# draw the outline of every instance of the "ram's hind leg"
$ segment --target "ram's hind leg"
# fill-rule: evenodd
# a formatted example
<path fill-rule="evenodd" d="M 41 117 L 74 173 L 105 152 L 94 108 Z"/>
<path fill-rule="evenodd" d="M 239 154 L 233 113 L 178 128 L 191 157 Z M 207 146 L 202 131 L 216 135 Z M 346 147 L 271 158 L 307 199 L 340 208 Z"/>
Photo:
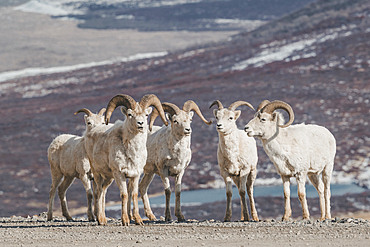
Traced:
<path fill-rule="evenodd" d="M 317 191 L 318 192 L 320 205 L 321 215 L 320 220 L 324 220 L 325 218 L 325 205 L 324 190 L 324 186 L 323 182 L 318 174 L 310 174 L 308 175 L 309 179 Z"/>
<path fill-rule="evenodd" d="M 298 197 L 301 203 L 302 207 L 303 220 L 304 219 L 309 219 L 310 214 L 309 213 L 306 197 L 306 190 L 305 186 L 306 178 L 307 174 L 301 174 L 297 176 L 296 176 L 298 192 Z"/>
<path fill-rule="evenodd" d="M 53 219 L 53 214 L 54 200 L 56 192 L 57 189 L 63 177 L 64 176 L 60 173 L 56 173 L 58 174 L 52 174 L 52 181 L 51 188 L 49 194 L 49 200 L 47 216 L 47 220 L 49 221 Z"/>
<path fill-rule="evenodd" d="M 88 220 L 91 221 L 95 221 L 95 218 L 93 212 L 93 205 L 92 207 L 93 199 L 93 192 L 91 188 L 91 183 L 87 173 L 82 176 L 80 176 L 81 182 L 82 182 L 86 192 L 87 198 L 87 208 L 88 206 L 87 212 Z"/>
<path fill-rule="evenodd" d="M 58 188 L 58 193 L 61 203 L 62 213 L 65 218 L 69 221 L 70 220 L 72 220 L 72 218 L 70 214 L 67 206 L 66 193 L 67 190 L 73 182 L 75 178 L 73 177 L 67 177 L 65 176 L 63 181 Z"/>
<path fill-rule="evenodd" d="M 330 203 L 331 193 L 330 186 L 332 174 L 333 165 L 331 165 L 325 167 L 322 173 L 322 177 L 324 186 L 325 207 L 325 218 L 327 219 L 331 219 L 331 208 Z"/>
<path fill-rule="evenodd" d="M 290 219 L 292 212 L 290 202 L 290 177 L 286 176 L 281 176 L 283 181 L 284 197 L 284 202 L 285 210 L 284 214 L 282 218 L 283 221 L 287 221 Z"/>

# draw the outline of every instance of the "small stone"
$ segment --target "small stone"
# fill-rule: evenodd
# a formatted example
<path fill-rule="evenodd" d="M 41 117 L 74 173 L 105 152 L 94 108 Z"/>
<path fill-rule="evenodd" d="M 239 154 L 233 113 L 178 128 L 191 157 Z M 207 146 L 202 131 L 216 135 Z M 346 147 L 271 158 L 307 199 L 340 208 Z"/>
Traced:
<path fill-rule="evenodd" d="M 142 241 L 141 240 L 137 240 L 136 243 L 142 243 Z"/>

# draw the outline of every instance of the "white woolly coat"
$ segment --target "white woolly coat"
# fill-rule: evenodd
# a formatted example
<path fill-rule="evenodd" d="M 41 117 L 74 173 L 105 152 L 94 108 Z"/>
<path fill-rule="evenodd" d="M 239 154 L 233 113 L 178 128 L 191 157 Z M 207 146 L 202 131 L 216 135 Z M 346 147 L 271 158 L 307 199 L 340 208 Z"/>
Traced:
<path fill-rule="evenodd" d="M 90 165 L 87 154 L 85 149 L 84 142 L 85 138 L 79 136 L 67 134 L 63 134 L 55 138 L 50 145 L 48 149 L 48 157 L 52 172 L 58 172 L 71 177 L 79 177 L 80 174 L 84 174 L 90 170 Z"/>
<path fill-rule="evenodd" d="M 236 129 L 226 134 L 219 132 L 219 140 L 217 153 L 218 163 L 220 167 L 220 172 L 223 177 L 226 177 L 230 175 L 241 176 L 248 175 L 251 171 L 256 169 L 257 162 L 258 160 L 256 142 L 253 137 L 248 137 L 244 131 Z"/>
<path fill-rule="evenodd" d="M 191 143 L 191 135 L 186 136 L 176 137 L 176 135 L 172 133 L 171 125 L 161 127 L 154 126 L 152 131 L 148 135 L 147 145 L 148 155 L 147 161 L 144 169 L 146 174 L 147 173 L 153 172 L 159 175 L 166 168 L 168 168 L 170 176 L 176 176 L 187 167 L 190 162 L 191 158 L 191 151 L 190 147 Z"/>
<path fill-rule="evenodd" d="M 92 169 L 106 178 L 113 178 L 112 172 L 118 171 L 128 177 L 135 177 L 141 175 L 147 158 L 147 151 L 146 147 L 147 135 L 147 131 L 145 130 L 139 133 L 132 133 L 126 123 L 119 120 L 113 125 L 112 124 L 95 127 L 86 137 L 86 149 L 89 157 L 92 163 Z"/>
<path fill-rule="evenodd" d="M 264 150 L 274 164 L 279 174 L 286 176 L 295 176 L 303 172 L 320 174 L 326 165 L 333 162 L 336 151 L 336 142 L 334 136 L 326 128 L 316 125 L 311 125 L 299 124 L 297 125 L 291 125 L 285 128 L 278 128 L 278 133 L 276 137 L 270 141 L 262 139 Z"/>

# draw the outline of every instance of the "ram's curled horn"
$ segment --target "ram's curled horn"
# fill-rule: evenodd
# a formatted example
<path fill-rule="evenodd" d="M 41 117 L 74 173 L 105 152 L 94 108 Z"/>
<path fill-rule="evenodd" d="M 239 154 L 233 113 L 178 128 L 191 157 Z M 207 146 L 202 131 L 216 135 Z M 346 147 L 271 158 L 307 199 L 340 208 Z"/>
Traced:
<path fill-rule="evenodd" d="M 184 103 L 183 110 L 184 111 L 188 113 L 191 111 L 194 111 L 202 120 L 202 121 L 208 125 L 211 125 L 212 123 L 212 121 L 210 121 L 206 120 L 199 108 L 195 102 L 191 100 L 189 100 Z"/>
<path fill-rule="evenodd" d="M 136 102 L 131 96 L 122 94 L 120 94 L 115 96 L 108 102 L 107 109 L 105 116 L 105 123 L 108 124 L 111 116 L 114 110 L 119 106 L 123 106 L 127 108 L 128 109 L 136 109 Z"/>
<path fill-rule="evenodd" d="M 166 102 L 165 102 L 161 104 L 164 111 L 169 113 L 172 116 L 180 113 L 180 109 L 174 104 Z M 159 114 L 157 109 L 154 109 L 150 117 L 149 128 L 150 132 L 152 130 L 152 126 L 153 126 L 155 120 Z M 165 122 L 167 123 L 167 121 Z M 165 125 L 167 126 L 167 124 Z"/>
<path fill-rule="evenodd" d="M 253 106 L 249 103 L 245 101 L 237 101 L 233 103 L 227 108 L 232 111 L 233 111 L 238 107 L 242 105 L 244 105 L 250 107 L 252 110 L 253 108 L 253 112 L 255 110 Z"/>
<path fill-rule="evenodd" d="M 154 108 L 150 116 L 149 126 L 149 130 L 152 131 L 152 128 L 155 120 L 159 114 L 157 110 L 155 109 Z"/>
<path fill-rule="evenodd" d="M 224 108 L 222 104 L 219 100 L 214 101 L 212 104 L 211 104 L 209 108 L 210 108 L 215 105 L 219 106 L 218 107 L 218 109 L 223 109 Z"/>
<path fill-rule="evenodd" d="M 264 112 L 272 114 L 275 110 L 280 109 L 284 110 L 288 113 L 289 117 L 289 121 L 284 125 L 279 125 L 279 127 L 283 128 L 287 127 L 293 123 L 294 119 L 294 113 L 292 107 L 288 104 L 282 101 L 280 101 L 276 100 L 267 104 L 261 109 L 261 113 Z"/>
<path fill-rule="evenodd" d="M 158 112 L 163 122 L 167 127 L 168 123 L 165 116 L 164 109 L 162 106 L 161 102 L 156 95 L 152 94 L 146 94 L 148 95 L 144 95 L 142 99 L 140 100 L 139 104 L 141 108 L 143 111 L 150 106 L 153 106 Z M 151 128 L 150 129 L 151 131 Z"/>
<path fill-rule="evenodd" d="M 98 114 L 99 116 L 103 116 L 104 112 L 105 114 L 106 108 L 102 108 L 99 112 Z"/>
<path fill-rule="evenodd" d="M 93 113 L 89 110 L 87 108 L 84 108 L 80 109 L 73 114 L 75 115 L 82 112 L 89 116 L 91 116 Z"/>
<path fill-rule="evenodd" d="M 165 112 L 167 112 L 172 116 L 176 114 L 179 114 L 181 110 L 174 104 L 166 102 L 165 102 L 161 104 L 163 105 L 162 106 Z"/>
<path fill-rule="evenodd" d="M 256 111 L 257 112 L 263 108 L 263 107 L 269 103 L 271 102 L 268 100 L 263 100 L 259 105 Z"/>

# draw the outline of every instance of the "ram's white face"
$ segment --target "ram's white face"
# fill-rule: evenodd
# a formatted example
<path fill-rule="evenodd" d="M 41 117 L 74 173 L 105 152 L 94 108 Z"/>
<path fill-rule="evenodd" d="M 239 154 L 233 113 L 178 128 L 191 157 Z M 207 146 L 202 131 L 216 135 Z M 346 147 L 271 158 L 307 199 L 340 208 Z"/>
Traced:
<path fill-rule="evenodd" d="M 251 137 L 257 137 L 263 139 L 267 139 L 274 135 L 276 132 L 278 118 L 278 114 L 276 113 L 263 113 L 257 112 L 252 120 L 251 119 L 247 125 L 245 125 L 244 131 Z"/>
<path fill-rule="evenodd" d="M 191 111 L 188 113 L 184 111 L 181 110 L 179 114 L 175 114 L 171 117 L 169 114 L 168 117 L 171 123 L 171 128 L 173 132 L 180 136 L 186 135 L 190 135 L 192 132 L 191 126 L 192 120 L 194 113 Z"/>
<path fill-rule="evenodd" d="M 86 125 L 86 130 L 88 130 L 88 131 L 95 127 L 99 125 L 103 125 L 105 124 L 104 120 L 104 116 L 101 116 L 97 114 L 92 114 L 91 116 L 85 115 L 84 117 Z"/>
<path fill-rule="evenodd" d="M 139 106 L 138 105 L 137 110 L 127 109 L 123 107 L 121 109 L 122 113 L 126 115 L 126 121 L 127 121 L 130 128 L 133 132 L 142 132 L 147 131 L 148 126 L 147 121 L 148 115 L 152 112 L 152 108 L 146 108 L 145 110 L 141 110 Z"/>
<path fill-rule="evenodd" d="M 218 132 L 223 133 L 227 133 L 231 131 L 233 129 L 237 128 L 236 124 L 236 120 L 240 117 L 241 112 L 240 110 L 232 111 L 225 108 L 221 109 L 214 109 L 213 113 L 216 118 L 217 122 L 216 128 Z"/>

